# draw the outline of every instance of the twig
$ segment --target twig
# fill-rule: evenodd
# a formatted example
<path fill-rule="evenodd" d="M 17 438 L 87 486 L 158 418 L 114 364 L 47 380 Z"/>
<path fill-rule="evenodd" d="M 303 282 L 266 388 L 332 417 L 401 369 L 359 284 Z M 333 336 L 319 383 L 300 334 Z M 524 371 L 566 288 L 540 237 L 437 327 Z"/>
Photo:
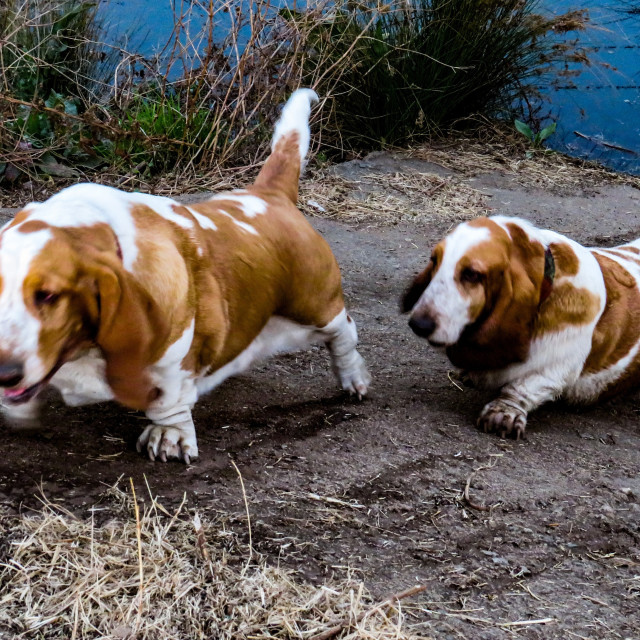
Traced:
<path fill-rule="evenodd" d="M 346 506 L 355 509 L 363 509 L 366 507 L 364 505 L 357 503 L 353 503 L 335 498 L 329 497 L 321 496 L 315 493 L 309 493 L 308 496 L 311 500 L 319 501 L 342 506 Z"/>
<path fill-rule="evenodd" d="M 464 391 L 463 387 L 454 379 L 453 379 L 451 375 L 452 371 L 447 371 L 447 376 L 449 380 L 458 390 L 463 391 Z"/>
<path fill-rule="evenodd" d="M 503 623 L 499 623 L 496 625 L 502 627 L 523 626 L 539 624 L 546 624 L 551 622 L 555 622 L 555 618 L 548 617 L 550 618 L 537 619 L 535 620 L 525 620 Z"/>
<path fill-rule="evenodd" d="M 398 601 L 424 591 L 427 589 L 427 585 L 418 585 L 404 591 L 394 594 L 379 604 L 361 613 L 353 619 L 347 619 L 335 626 L 330 628 L 319 634 L 313 636 L 308 640 L 326 640 L 333 637 L 346 629 L 353 626 L 375 611 L 379 609 L 393 605 Z"/>
<path fill-rule="evenodd" d="M 115 186 L 119 188 L 134 178 L 136 173 L 142 173 L 144 169 L 146 169 L 148 165 L 147 161 L 142 161 L 130 170 L 129 174 L 122 176 L 115 181 Z"/>
<path fill-rule="evenodd" d="M 603 146 L 609 148 L 634 155 L 639 155 L 636 151 L 611 143 L 586 135 L 578 131 L 574 131 L 575 135 L 581 138 L 589 141 Z"/>
<path fill-rule="evenodd" d="M 253 556 L 252 535 L 251 522 L 249 509 L 247 497 L 243 480 L 242 476 L 234 460 L 231 460 L 231 463 L 236 471 L 238 475 L 240 481 L 245 508 L 246 512 L 248 529 L 249 541 L 249 557 L 245 566 L 243 573 L 249 566 Z"/>
<path fill-rule="evenodd" d="M 481 618 L 462 613 L 455 613 L 439 610 L 433 610 L 425 608 L 421 608 L 420 610 L 426 613 L 433 615 L 443 616 L 460 619 L 468 622 L 482 624 L 492 625 L 494 624 L 492 620 L 485 618 Z"/>
<path fill-rule="evenodd" d="M 606 607 L 610 609 L 615 610 L 612 606 L 607 603 L 594 597 L 586 595 L 587 594 L 581 594 L 581 597 L 595 604 L 597 604 Z"/>
<path fill-rule="evenodd" d="M 144 578 L 142 558 L 141 527 L 139 509 L 136 496 L 134 483 L 132 477 L 130 477 L 130 482 L 134 506 L 134 510 L 136 521 L 136 531 L 138 556 L 139 574 L 139 590 L 138 594 L 139 602 L 138 607 L 136 628 L 139 629 L 141 621 L 142 599 L 144 584 Z"/>

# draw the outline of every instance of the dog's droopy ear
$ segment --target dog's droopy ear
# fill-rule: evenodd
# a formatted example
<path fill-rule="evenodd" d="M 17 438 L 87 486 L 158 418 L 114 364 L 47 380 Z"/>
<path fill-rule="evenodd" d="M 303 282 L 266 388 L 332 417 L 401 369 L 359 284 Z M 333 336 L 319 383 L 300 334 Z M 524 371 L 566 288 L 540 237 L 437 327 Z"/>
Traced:
<path fill-rule="evenodd" d="M 135 409 L 145 409 L 158 394 L 146 372 L 147 367 L 161 356 L 169 334 L 169 326 L 161 310 L 152 298 L 123 266 L 118 258 L 109 254 L 100 254 L 93 257 L 88 266 L 88 272 L 93 282 L 95 301 L 94 310 L 96 327 L 95 340 L 102 351 L 106 362 L 106 379 L 118 402 Z"/>
<path fill-rule="evenodd" d="M 416 276 L 411 284 L 402 296 L 400 303 L 401 313 L 408 313 L 415 305 L 431 281 L 434 269 L 434 264 L 432 260 L 430 260 L 429 265 L 420 273 Z"/>

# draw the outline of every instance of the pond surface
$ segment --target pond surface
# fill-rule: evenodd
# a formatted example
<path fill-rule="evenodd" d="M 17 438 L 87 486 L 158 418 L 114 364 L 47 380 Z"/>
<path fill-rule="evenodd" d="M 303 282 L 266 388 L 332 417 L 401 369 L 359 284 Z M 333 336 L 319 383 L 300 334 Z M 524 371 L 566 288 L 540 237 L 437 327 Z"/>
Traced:
<path fill-rule="evenodd" d="M 568 75 L 561 80 L 558 87 L 542 86 L 541 91 L 549 102 L 546 111 L 552 121 L 557 122 L 557 132 L 549 141 L 549 146 L 576 156 L 597 160 L 605 165 L 635 174 L 640 174 L 640 0 L 593 0 L 578 6 L 574 0 L 560 0 L 552 3 L 547 0 L 541 6 L 552 7 L 556 14 L 577 8 L 589 9 L 590 25 L 584 33 L 571 32 L 561 38 L 565 41 L 578 40 L 590 61 L 590 65 L 569 64 L 568 73 L 579 72 L 579 75 Z"/>
<path fill-rule="evenodd" d="M 590 0 L 579 4 L 574 0 L 543 0 L 540 4 L 541 11 L 559 14 L 574 9 L 588 9 L 591 20 L 586 32 L 571 32 L 558 37 L 562 41 L 577 41 L 590 61 L 589 65 L 570 63 L 559 82 L 542 84 L 539 88 L 543 97 L 539 112 L 542 126 L 554 120 L 557 124 L 557 132 L 548 141 L 548 146 L 575 156 L 596 160 L 610 167 L 640 175 L 640 0 Z M 175 13 L 169 0 L 102 0 L 102 12 L 110 37 L 124 45 L 129 50 L 148 56 L 160 52 L 172 33 Z M 191 16 L 193 32 L 206 20 L 204 14 L 196 11 Z M 285 0 L 274 0 L 274 5 L 285 4 Z M 174 2 L 179 8 L 180 0 Z"/>

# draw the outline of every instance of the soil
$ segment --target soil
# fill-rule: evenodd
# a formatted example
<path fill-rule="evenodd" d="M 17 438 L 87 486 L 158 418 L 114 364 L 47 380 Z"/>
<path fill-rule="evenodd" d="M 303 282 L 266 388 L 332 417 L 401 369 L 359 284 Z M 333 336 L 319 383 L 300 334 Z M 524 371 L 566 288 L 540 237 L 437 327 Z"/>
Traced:
<path fill-rule="evenodd" d="M 355 572 L 378 598 L 419 583 L 429 585 L 425 593 L 415 598 L 410 623 L 421 623 L 425 636 L 441 638 L 640 638 L 640 394 L 628 395 L 594 407 L 576 408 L 557 403 L 543 407 L 530 417 L 527 440 L 517 442 L 478 432 L 475 417 L 492 395 L 464 387 L 453 378 L 448 360 L 412 334 L 397 307 L 400 294 L 452 223 L 444 219 L 383 225 L 379 220 L 350 223 L 318 218 L 312 221 L 332 246 L 341 266 L 349 310 L 358 324 L 362 352 L 374 377 L 370 395 L 362 403 L 338 393 L 324 349 L 278 357 L 227 383 L 198 403 L 194 412 L 201 457 L 194 465 L 151 463 L 134 450 L 145 417 L 112 404 L 71 409 L 51 391 L 41 430 L 20 433 L 1 425 L 4 452 L 0 463 L 0 506 L 10 513 L 38 506 L 40 494 L 83 517 L 100 512 L 101 496 L 107 487 L 134 478 L 139 496 L 152 492 L 168 510 L 184 500 L 202 516 L 227 513 L 234 528 L 249 540 L 243 490 L 232 459 L 242 476 L 250 514 L 253 545 L 272 560 L 315 582 Z M 466 179 L 471 186 L 482 191 L 494 212 L 522 216 L 588 244 L 610 244 L 640 236 L 640 191 L 628 185 L 604 185 L 566 191 L 523 187 L 513 176 L 495 172 Z M 399 170 L 394 157 L 381 155 L 338 168 L 343 176 Z"/>

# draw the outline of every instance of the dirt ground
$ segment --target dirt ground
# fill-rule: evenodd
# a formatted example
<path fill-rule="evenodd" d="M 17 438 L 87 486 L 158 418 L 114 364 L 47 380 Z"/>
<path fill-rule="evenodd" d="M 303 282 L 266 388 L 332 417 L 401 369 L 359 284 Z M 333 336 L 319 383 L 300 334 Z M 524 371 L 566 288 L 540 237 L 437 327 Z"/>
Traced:
<path fill-rule="evenodd" d="M 134 450 L 144 417 L 111 404 L 77 409 L 66 408 L 52 392 L 42 430 L 16 433 L 1 425 L 0 508 L 9 513 L 37 505 L 39 492 L 83 517 L 97 504 L 106 488 L 133 477 L 141 496 L 151 490 L 167 508 L 185 499 L 203 515 L 228 514 L 235 529 L 248 537 L 242 487 L 230 460 L 235 461 L 245 483 L 254 546 L 276 563 L 296 570 L 304 578 L 315 582 L 354 571 L 378 598 L 419 583 L 429 588 L 414 600 L 411 623 L 421 623 L 424 636 L 438 638 L 640 638 L 640 395 L 625 396 L 589 409 L 549 404 L 531 416 L 526 441 L 503 440 L 476 430 L 475 416 L 492 395 L 457 385 L 446 358 L 415 337 L 398 311 L 399 296 L 413 274 L 424 266 L 431 247 L 455 221 L 433 217 L 419 222 L 342 221 L 315 217 L 314 224 L 330 243 L 341 265 L 349 310 L 359 326 L 361 349 L 373 376 L 370 396 L 360 403 L 338 393 L 324 349 L 278 357 L 229 382 L 199 402 L 194 412 L 201 457 L 194 465 L 151 463 Z M 490 212 L 521 216 L 569 235 L 586 244 L 612 244 L 640 235 L 640 191 L 628 185 L 606 185 L 567 190 L 526 186 L 507 173 L 493 172 L 463 179 L 481 194 Z M 407 169 L 451 175 L 450 171 L 422 161 L 380 155 L 340 167 L 337 172 L 356 183 L 361 176 Z M 462 494 L 470 479 L 469 496 L 474 504 L 491 506 L 488 510 L 472 509 Z"/>

